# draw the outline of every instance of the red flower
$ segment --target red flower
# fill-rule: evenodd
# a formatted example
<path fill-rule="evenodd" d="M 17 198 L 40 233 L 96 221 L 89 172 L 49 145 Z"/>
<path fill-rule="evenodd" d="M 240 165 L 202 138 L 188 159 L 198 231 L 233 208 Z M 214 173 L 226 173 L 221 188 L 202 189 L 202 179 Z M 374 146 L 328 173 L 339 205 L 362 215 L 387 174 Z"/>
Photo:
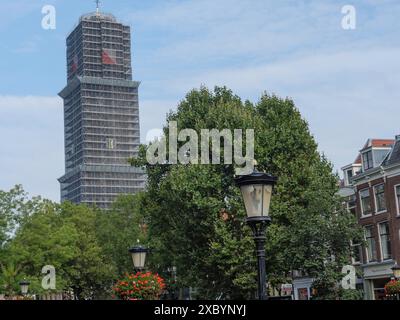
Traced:
<path fill-rule="evenodd" d="M 123 300 L 154 300 L 159 298 L 165 287 L 164 281 L 158 274 L 154 274 L 150 272 L 143 273 L 139 272 L 135 274 L 126 274 L 125 277 L 117 282 L 113 289 L 115 296 Z"/>

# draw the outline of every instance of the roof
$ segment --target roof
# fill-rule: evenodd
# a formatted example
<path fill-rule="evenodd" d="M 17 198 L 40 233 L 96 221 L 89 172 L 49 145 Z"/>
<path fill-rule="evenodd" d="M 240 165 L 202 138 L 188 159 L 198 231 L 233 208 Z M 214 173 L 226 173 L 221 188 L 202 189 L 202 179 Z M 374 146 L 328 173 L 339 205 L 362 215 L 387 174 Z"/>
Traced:
<path fill-rule="evenodd" d="M 392 148 L 396 141 L 397 140 L 391 139 L 368 139 L 364 146 L 360 151 L 361 152 L 371 147 L 376 148 Z M 361 154 L 360 152 L 355 160 L 351 165 L 361 165 L 362 163 L 362 159 Z"/>
<path fill-rule="evenodd" d="M 355 161 L 354 160 L 354 164 L 360 164 L 361 166 L 362 162 L 361 154 L 358 154 L 358 155 Z"/>
<path fill-rule="evenodd" d="M 353 163 L 342 168 L 342 170 L 349 168 L 353 166 L 362 166 L 362 156 L 361 152 L 369 148 L 386 148 L 390 150 L 381 165 L 388 165 L 396 163 L 400 163 L 400 135 L 395 137 L 397 139 L 368 139 L 364 146 L 360 151 L 357 157 Z"/>
<path fill-rule="evenodd" d="M 362 151 L 366 149 L 371 147 L 378 148 L 386 148 L 384 147 L 390 148 L 395 144 L 396 140 L 392 139 L 368 139 L 368 140 L 364 146 L 361 150 Z"/>
<path fill-rule="evenodd" d="M 115 16 L 109 13 L 104 13 L 94 12 L 90 12 L 92 13 L 85 14 L 80 17 L 80 21 L 87 20 L 93 21 L 97 21 L 102 20 L 112 22 L 117 22 L 117 20 Z"/>
<path fill-rule="evenodd" d="M 400 136 L 395 143 L 391 151 L 386 158 L 383 163 L 384 166 L 388 166 L 400 163 Z"/>
<path fill-rule="evenodd" d="M 352 180 L 354 182 L 360 181 L 365 178 L 370 179 L 370 174 L 378 174 L 382 175 L 386 168 L 398 168 L 400 164 L 400 135 L 397 135 L 395 139 L 369 139 L 367 143 L 361 152 L 370 147 L 385 148 L 389 149 L 385 157 L 380 165 L 366 171 L 363 171 L 353 177 Z"/>
<path fill-rule="evenodd" d="M 355 193 L 355 191 L 353 187 L 349 186 L 342 186 L 344 187 L 340 187 L 339 191 L 337 193 L 339 196 L 344 197 L 349 197 L 354 195 Z"/>
<path fill-rule="evenodd" d="M 138 88 L 141 83 L 137 81 L 118 79 L 111 79 L 101 78 L 82 76 L 76 76 L 70 80 L 67 85 L 59 94 L 60 97 L 64 99 L 68 97 L 68 95 L 72 93 L 81 83 L 94 84 L 106 85 L 124 87 Z"/>

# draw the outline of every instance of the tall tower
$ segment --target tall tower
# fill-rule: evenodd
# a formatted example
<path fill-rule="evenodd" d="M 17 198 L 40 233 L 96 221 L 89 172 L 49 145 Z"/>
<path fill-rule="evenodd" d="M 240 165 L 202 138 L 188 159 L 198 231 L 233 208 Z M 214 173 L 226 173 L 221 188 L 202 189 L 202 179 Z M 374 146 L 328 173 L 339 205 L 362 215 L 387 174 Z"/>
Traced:
<path fill-rule="evenodd" d="M 67 201 L 96 205 L 101 208 L 108 208 L 118 195 L 136 193 L 144 188 L 145 179 L 144 172 L 140 169 L 131 167 L 127 162 L 128 158 L 137 156 L 140 142 L 138 92 L 139 82 L 132 81 L 130 27 L 118 22 L 114 16 L 97 12 L 81 16 L 79 23 L 67 38 L 67 85 L 59 94 L 64 100 L 65 167 L 66 174 L 59 179 L 61 186 L 61 201 Z"/>

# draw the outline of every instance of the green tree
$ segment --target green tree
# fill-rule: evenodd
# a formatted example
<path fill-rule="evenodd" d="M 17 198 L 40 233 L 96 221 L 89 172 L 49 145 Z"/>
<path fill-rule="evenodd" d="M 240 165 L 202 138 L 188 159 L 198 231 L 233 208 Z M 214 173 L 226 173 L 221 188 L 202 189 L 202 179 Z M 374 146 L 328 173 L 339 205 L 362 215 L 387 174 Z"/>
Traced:
<path fill-rule="evenodd" d="M 0 249 L 5 245 L 6 241 L 10 239 L 10 234 L 15 227 L 17 213 L 24 202 L 25 196 L 21 186 L 15 186 L 14 188 L 7 192 L 0 190 Z"/>
<path fill-rule="evenodd" d="M 167 122 L 177 121 L 179 130 L 188 128 L 193 129 L 200 135 L 201 129 L 255 129 L 256 139 L 255 152 L 259 170 L 266 171 L 278 176 L 279 180 L 271 206 L 272 224 L 268 229 L 267 254 L 267 267 L 270 283 L 276 287 L 288 281 L 291 271 L 300 270 L 317 279 L 329 272 L 330 278 L 340 279 L 340 269 L 350 256 L 349 241 L 358 235 L 355 219 L 340 208 L 336 194 L 338 177 L 332 174 L 332 167 L 325 157 L 319 154 L 315 140 L 309 131 L 308 125 L 292 101 L 264 94 L 258 103 L 243 102 L 228 89 L 216 87 L 213 93 L 205 88 L 191 91 L 179 105 L 177 111 L 168 115 Z M 132 159 L 132 165 L 145 165 L 148 176 L 148 188 L 142 199 L 142 211 L 149 222 L 149 238 L 155 250 L 152 260 L 154 265 L 163 269 L 175 265 L 178 270 L 178 279 L 181 286 L 196 287 L 201 298 L 215 298 L 221 296 L 232 298 L 252 298 L 256 287 L 255 263 L 251 233 L 244 223 L 245 213 L 240 194 L 234 183 L 234 167 L 230 165 L 147 165 L 145 157 L 146 149 L 143 145 L 139 159 Z M 163 130 L 168 137 L 168 126 Z"/>
<path fill-rule="evenodd" d="M 44 206 L 50 202 L 39 197 L 35 197 L 31 199 L 28 196 L 21 185 L 17 185 L 8 191 L 4 191 L 0 190 L 0 260 L 1 258 L 1 250 L 12 237 L 17 228 L 23 223 L 26 218 L 36 211 L 40 210 Z"/>
<path fill-rule="evenodd" d="M 12 263 L 9 263 L 5 265 L 1 263 L 0 266 L 1 270 L 0 277 L 0 286 L 3 292 L 8 296 L 14 295 L 19 290 L 18 286 L 18 282 L 19 272 L 20 266 L 17 266 Z"/>
<path fill-rule="evenodd" d="M 146 222 L 140 210 L 140 203 L 142 196 L 140 193 L 135 195 L 123 195 L 117 198 L 110 210 L 104 211 L 98 210 L 96 222 L 97 237 L 100 245 L 102 246 L 104 255 L 109 257 L 116 271 L 115 276 L 117 277 L 133 271 L 133 265 L 131 257 L 128 251 L 138 241 L 142 243 L 146 243 Z"/>
<path fill-rule="evenodd" d="M 2 260 L 4 266 L 18 266 L 18 273 L 13 276 L 16 280 L 26 276 L 31 282 L 32 293 L 45 293 L 40 284 L 43 276 L 41 272 L 43 266 L 50 265 L 54 266 L 56 270 L 56 291 L 61 292 L 73 290 L 75 295 L 78 299 L 95 298 L 110 292 L 115 274 L 115 270 L 111 261 L 105 254 L 98 240 L 96 231 L 97 215 L 96 210 L 83 206 L 79 206 L 69 203 L 64 203 L 60 205 L 51 202 L 36 199 L 27 201 L 27 205 L 23 207 L 23 211 L 19 211 L 19 207 L 10 200 L 6 206 L 16 208 L 14 214 L 19 220 L 14 232 L 2 249 Z M 7 284 L 11 284 L 9 276 L 4 276 L 6 274 L 10 275 L 10 267 L 4 267 L 3 271 L 3 278 Z M 17 197 L 17 204 L 21 203 L 21 199 Z"/>
<path fill-rule="evenodd" d="M 96 230 L 97 216 L 96 210 L 83 205 L 76 205 L 66 202 L 61 205 L 61 209 L 62 227 L 71 229 L 73 237 L 69 248 L 74 251 L 72 257 L 62 266 L 62 270 L 65 275 L 69 285 L 78 299 L 88 299 L 103 298 L 110 295 L 110 290 L 115 278 L 116 271 L 111 259 L 105 253 L 97 236 Z M 65 246 L 60 247 L 65 249 Z"/>

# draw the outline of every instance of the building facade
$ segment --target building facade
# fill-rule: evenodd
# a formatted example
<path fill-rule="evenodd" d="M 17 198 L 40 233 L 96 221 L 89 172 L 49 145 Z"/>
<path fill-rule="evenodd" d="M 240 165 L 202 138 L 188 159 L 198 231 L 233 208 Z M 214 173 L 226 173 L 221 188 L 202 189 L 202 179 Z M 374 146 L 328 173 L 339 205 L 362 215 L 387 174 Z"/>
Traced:
<path fill-rule="evenodd" d="M 97 12 L 82 16 L 78 24 L 67 38 L 67 85 L 59 94 L 64 100 L 65 167 L 65 175 L 59 179 L 61 187 L 61 200 L 97 206 L 101 208 L 108 208 L 118 195 L 136 193 L 144 188 L 145 178 L 143 170 L 128 165 L 128 159 L 137 156 L 140 142 L 138 88 L 140 83 L 132 80 L 131 57 L 131 38 L 130 27 L 118 22 L 114 16 Z"/>
<path fill-rule="evenodd" d="M 372 300 L 385 299 L 384 287 L 390 280 L 393 275 L 392 269 L 396 262 L 400 263 L 400 210 L 399 206 L 400 200 L 400 135 L 393 140 L 389 139 L 370 139 L 361 150 L 357 162 L 343 168 L 344 178 L 344 188 L 353 189 L 349 192 L 359 224 L 364 230 L 365 245 L 354 244 L 359 253 L 353 260 L 353 264 L 358 264 L 363 274 L 363 284 L 365 299 Z"/>

